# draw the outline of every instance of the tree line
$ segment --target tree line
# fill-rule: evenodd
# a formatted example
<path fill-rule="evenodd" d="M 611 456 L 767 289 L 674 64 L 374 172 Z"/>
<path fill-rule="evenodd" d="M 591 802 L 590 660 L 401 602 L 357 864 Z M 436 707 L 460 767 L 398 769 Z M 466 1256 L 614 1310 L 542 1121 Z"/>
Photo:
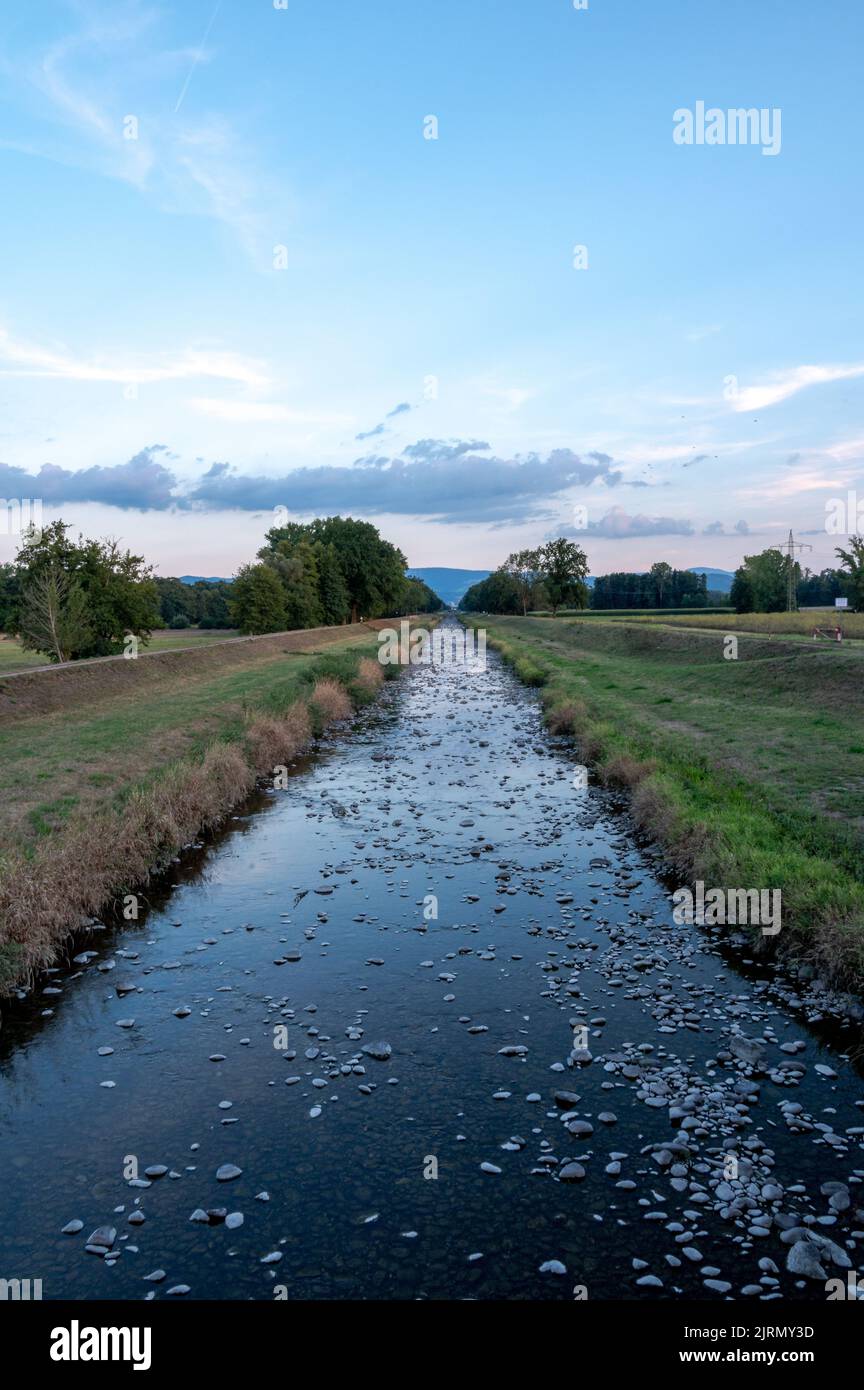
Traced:
<path fill-rule="evenodd" d="M 27 532 L 14 561 L 0 566 L 0 631 L 19 636 L 22 646 L 57 662 L 120 654 L 130 633 L 145 645 L 156 628 L 230 627 L 249 634 L 340 624 L 367 618 L 438 611 L 444 604 L 423 581 L 406 575 L 406 557 L 369 523 L 332 516 L 306 524 L 292 523 L 269 530 L 255 563 L 242 566 L 232 581 L 188 585 L 176 578 L 157 578 L 143 557 L 122 549 L 115 540 L 73 539 L 70 526 L 61 520 Z"/>
<path fill-rule="evenodd" d="M 666 562 L 656 562 L 646 573 L 616 572 L 595 578 L 591 596 L 591 609 L 635 609 L 700 608 L 716 602 L 725 603 L 725 596 L 708 590 L 706 575 L 675 569 Z"/>

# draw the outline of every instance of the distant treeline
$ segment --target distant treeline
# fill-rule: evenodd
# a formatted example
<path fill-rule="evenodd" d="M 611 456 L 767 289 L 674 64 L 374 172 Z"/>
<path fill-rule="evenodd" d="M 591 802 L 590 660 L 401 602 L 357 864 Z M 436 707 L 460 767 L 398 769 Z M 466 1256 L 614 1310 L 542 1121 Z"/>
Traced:
<path fill-rule="evenodd" d="M 657 562 L 647 573 L 617 572 L 598 577 L 595 581 L 591 594 L 591 609 L 644 609 L 703 608 L 710 604 L 723 604 L 723 596 L 712 591 L 709 597 L 706 575 L 675 569 L 664 562 Z"/>
<path fill-rule="evenodd" d="M 180 629 L 196 626 L 206 629 L 226 629 L 232 626 L 229 605 L 232 588 L 231 581 L 208 582 L 202 580 L 192 584 L 187 584 L 176 578 L 157 578 L 153 581 L 157 591 L 161 621 L 167 628 Z"/>
<path fill-rule="evenodd" d="M 242 566 L 233 580 L 188 585 L 175 578 L 156 578 L 142 556 L 121 550 L 117 542 L 72 538 L 69 526 L 60 519 L 39 531 L 30 528 L 14 561 L 0 566 L 0 631 L 19 636 L 23 648 L 39 652 L 56 662 L 123 653 L 130 633 L 145 644 L 155 628 L 172 627 L 238 628 L 243 633 L 255 634 L 344 623 L 367 618 L 435 612 L 444 604 L 422 580 L 406 577 L 407 561 L 398 549 L 382 539 L 373 525 L 348 518 L 333 517 L 270 529 L 256 563 Z"/>
<path fill-rule="evenodd" d="M 460 605 L 465 611 L 510 614 L 551 608 L 554 613 L 561 606 L 583 609 L 590 603 L 591 610 L 630 609 L 705 608 L 708 604 L 723 605 L 726 595 L 707 590 L 706 576 L 674 569 L 665 562 L 658 562 L 646 573 L 619 572 L 598 577 L 590 590 L 584 582 L 587 566 L 583 552 L 568 542 L 562 542 L 570 550 L 562 553 L 561 570 L 556 569 L 554 553 L 562 544 L 554 541 L 539 551 L 524 551 L 513 555 L 487 579 L 469 589 Z"/>
<path fill-rule="evenodd" d="M 735 572 L 730 594 L 708 589 L 706 575 L 674 568 L 666 562 L 655 562 L 647 572 L 616 572 L 597 577 L 589 591 L 584 583 L 587 567 L 583 553 L 573 546 L 578 558 L 561 551 L 562 564 L 557 573 L 550 557 L 555 549 L 571 543 L 558 541 L 538 550 L 515 553 L 487 579 L 468 590 L 459 606 L 467 612 L 515 614 L 564 606 L 583 609 L 590 593 L 590 610 L 683 610 L 733 606 L 739 613 L 785 611 L 789 603 L 790 560 L 782 549 L 773 546 L 756 555 L 748 556 Z M 793 607 L 832 606 L 836 597 L 845 597 L 851 610 L 864 613 L 864 536 L 850 536 L 847 550 L 839 546 L 836 551 L 841 567 L 814 574 L 794 562 L 791 576 Z"/>

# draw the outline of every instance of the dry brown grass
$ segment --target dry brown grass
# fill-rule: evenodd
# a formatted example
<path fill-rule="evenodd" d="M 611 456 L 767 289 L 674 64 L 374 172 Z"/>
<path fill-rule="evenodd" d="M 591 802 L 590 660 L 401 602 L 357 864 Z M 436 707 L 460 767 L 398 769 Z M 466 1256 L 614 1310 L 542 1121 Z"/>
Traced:
<path fill-rule="evenodd" d="M 606 784 L 634 788 L 657 770 L 657 762 L 640 760 L 625 754 L 620 754 L 611 757 L 599 767 L 600 776 Z"/>
<path fill-rule="evenodd" d="M 6 857 L 0 867 L 0 920 L 3 924 L 2 945 L 14 943 L 21 949 L 15 953 L 25 975 L 53 959 L 59 946 L 83 920 L 97 913 L 118 896 L 142 885 L 202 831 L 215 829 L 254 785 L 256 775 L 236 746 L 220 743 L 212 745 L 199 763 L 176 763 L 150 788 L 135 792 L 121 811 L 105 812 L 71 826 L 58 842 L 43 846 L 32 859 L 18 852 Z"/>
<path fill-rule="evenodd" d="M 545 717 L 545 721 L 551 732 L 555 734 L 568 733 L 576 733 L 586 722 L 588 715 L 587 707 L 580 701 L 566 701 L 566 702 L 548 706 Z"/>
<path fill-rule="evenodd" d="M 289 708 L 282 717 L 260 715 L 251 721 L 247 737 L 247 744 L 252 765 L 259 775 L 272 774 L 275 766 L 286 764 L 296 757 L 308 743 L 312 735 L 312 727 L 308 709 L 304 704 L 297 702 Z"/>
<path fill-rule="evenodd" d="M 318 715 L 323 728 L 331 724 L 349 717 L 353 711 L 351 700 L 343 686 L 331 678 L 325 676 L 316 682 L 310 700 Z"/>
<path fill-rule="evenodd" d="M 380 662 L 364 657 L 359 663 L 356 679 L 356 683 L 366 694 L 371 696 L 377 692 L 383 683 L 385 678 Z"/>

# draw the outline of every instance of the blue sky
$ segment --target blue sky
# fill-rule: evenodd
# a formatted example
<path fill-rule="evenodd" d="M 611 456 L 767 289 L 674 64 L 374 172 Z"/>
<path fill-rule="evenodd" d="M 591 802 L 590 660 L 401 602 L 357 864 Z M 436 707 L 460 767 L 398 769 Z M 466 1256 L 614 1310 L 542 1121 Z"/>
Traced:
<path fill-rule="evenodd" d="M 418 564 L 494 566 L 511 550 L 569 529 L 581 505 L 591 572 L 645 567 L 656 559 L 729 568 L 795 529 L 812 543 L 811 566 L 831 564 L 836 539 L 824 533 L 825 502 L 864 484 L 864 356 L 860 317 L 862 9 L 851 0 L 591 1 L 583 11 L 568 0 L 382 0 L 194 0 L 164 4 L 92 0 L 21 6 L 0 2 L 0 394 L 0 496 L 33 496 L 91 534 L 112 534 L 147 555 L 162 572 L 229 573 L 254 553 L 277 505 L 298 516 L 337 511 L 368 516 Z M 756 144 L 676 145 L 674 112 L 706 107 L 780 110 L 782 143 L 773 157 Z M 14 554 L 14 537 L 0 535 L 0 560 Z M 574 246 L 587 247 L 587 269 L 574 268 Z"/>

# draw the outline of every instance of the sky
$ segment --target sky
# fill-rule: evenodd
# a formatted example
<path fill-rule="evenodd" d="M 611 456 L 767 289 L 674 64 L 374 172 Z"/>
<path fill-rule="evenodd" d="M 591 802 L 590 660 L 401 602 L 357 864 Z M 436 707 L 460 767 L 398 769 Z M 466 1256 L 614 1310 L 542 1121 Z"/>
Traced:
<path fill-rule="evenodd" d="M 859 488 L 864 513 L 864 344 L 861 340 L 862 106 L 859 96 L 864 10 L 858 0 L 652 0 L 51 0 L 29 5 L 0 1 L 0 499 L 40 499 L 45 521 L 60 516 L 87 535 L 114 536 L 165 574 L 229 575 L 253 557 L 273 520 L 340 513 L 368 518 L 417 565 L 493 568 L 511 551 L 569 534 L 586 548 L 591 574 L 646 568 L 656 560 L 729 569 L 795 531 L 811 569 L 832 565 L 839 537 L 826 531 L 826 506 Z M 0 508 L 0 561 L 12 558 L 19 542 Z M 746 134 L 726 112 L 753 108 L 764 115 Z"/>

